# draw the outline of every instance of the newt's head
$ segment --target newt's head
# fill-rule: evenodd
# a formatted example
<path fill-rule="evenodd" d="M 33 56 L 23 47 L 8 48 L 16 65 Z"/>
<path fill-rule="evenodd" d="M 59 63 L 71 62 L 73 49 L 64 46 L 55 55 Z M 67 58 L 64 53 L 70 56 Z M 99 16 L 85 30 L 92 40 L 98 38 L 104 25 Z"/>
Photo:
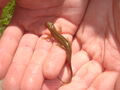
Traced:
<path fill-rule="evenodd" d="M 48 21 L 48 22 L 45 23 L 46 28 L 47 27 L 50 32 L 54 32 L 55 31 L 55 27 L 53 23 Z"/>
<path fill-rule="evenodd" d="M 54 24 L 53 23 L 48 21 L 48 22 L 45 23 L 45 26 L 49 29 L 53 29 L 54 28 Z"/>

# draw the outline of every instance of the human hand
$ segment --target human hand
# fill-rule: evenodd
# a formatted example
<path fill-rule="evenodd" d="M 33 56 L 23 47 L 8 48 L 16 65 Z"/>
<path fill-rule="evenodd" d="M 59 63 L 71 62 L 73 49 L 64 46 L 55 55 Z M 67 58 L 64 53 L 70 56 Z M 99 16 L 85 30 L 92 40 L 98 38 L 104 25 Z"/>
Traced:
<path fill-rule="evenodd" d="M 112 10 L 113 10 L 112 3 L 113 5 L 112 0 L 104 0 L 100 1 L 94 0 L 90 2 L 89 6 L 83 21 L 80 26 L 76 35 L 74 38 L 72 45 L 74 50 L 72 60 L 72 66 L 74 74 L 74 75 L 71 82 L 68 84 L 61 86 L 59 84 L 55 84 L 55 81 L 46 81 L 43 85 L 43 90 L 48 90 L 50 89 L 48 88 L 53 88 L 49 90 L 56 90 L 56 89 L 61 90 L 120 90 L 120 76 L 119 71 L 120 73 L 120 67 L 119 62 L 120 64 L 119 58 L 120 60 L 119 47 L 119 39 L 116 35 L 115 37 L 117 31 L 116 31 L 114 23 L 113 13 Z M 57 89 L 55 86 L 57 86 L 58 85 Z M 54 88 L 52 87 L 50 86 L 54 86 Z"/>
<path fill-rule="evenodd" d="M 21 0 L 17 1 L 16 9 L 12 20 L 10 24 L 6 29 L 1 39 L 0 44 L 0 55 L 1 53 L 0 62 L 0 76 L 1 80 L 5 75 L 3 86 L 5 90 L 10 90 L 23 88 L 21 90 L 28 89 L 36 90 L 41 88 L 45 78 L 50 79 L 56 78 L 59 74 L 64 64 L 66 55 L 65 51 L 59 47 L 53 42 L 53 43 L 43 39 L 45 36 L 46 38 L 46 33 L 48 33 L 45 27 L 44 28 L 44 23 L 47 21 L 51 21 L 55 23 L 58 27 L 62 27 L 62 32 L 64 36 L 70 38 L 72 41 L 72 37 L 75 33 L 76 32 L 81 20 L 82 20 L 84 13 L 87 7 L 88 1 L 80 0 L 76 0 L 72 1 L 72 0 L 68 1 L 68 0 L 65 1 L 61 0 L 57 1 L 53 0 L 49 4 L 49 0 L 39 0 L 35 2 L 31 2 L 26 0 Z M 55 65 L 59 63 L 59 65 Z M 54 74 L 53 72 L 54 69 Z"/>
<path fill-rule="evenodd" d="M 109 13 L 111 12 L 111 8 L 105 8 L 111 6 L 105 4 L 112 3 L 108 0 L 104 1 L 100 0 L 102 1 L 92 1 L 90 5 L 84 20 L 78 31 L 76 36 L 73 41 L 73 47 L 77 47 L 73 49 L 72 69 L 73 67 L 74 76 L 71 83 L 66 85 L 62 85 L 58 79 L 52 80 L 48 80 L 44 81 L 44 77 L 41 69 L 43 69 L 43 70 L 45 77 L 52 78 L 56 77 L 62 66 L 64 62 L 65 55 L 64 50 L 61 51 L 60 47 L 55 46 L 50 42 L 46 42 L 45 40 L 41 39 L 42 35 L 38 41 L 38 36 L 31 34 L 24 34 L 24 38 L 22 35 L 18 36 L 21 39 L 22 36 L 22 39 L 19 45 L 20 49 L 17 50 L 14 57 L 13 61 L 7 74 L 5 80 L 4 85 L 6 89 L 17 89 L 22 88 L 22 90 L 27 89 L 34 89 L 36 90 L 41 88 L 44 90 L 55 90 L 56 88 L 60 90 L 74 90 L 81 90 L 86 89 L 90 90 L 94 88 L 96 88 L 96 90 L 106 90 L 106 88 L 110 90 L 114 90 L 114 88 L 118 88 L 115 90 L 119 90 L 119 83 L 118 81 L 118 85 L 114 86 L 117 80 L 119 68 L 119 62 L 119 58 L 117 59 L 114 57 L 110 57 L 112 56 L 108 54 L 116 55 L 118 57 L 120 56 L 116 54 L 119 54 L 117 49 L 111 49 L 110 45 L 112 45 L 117 44 L 108 38 L 105 38 L 104 35 L 111 35 L 109 34 L 105 34 L 110 30 L 109 27 L 114 24 L 109 21 L 112 17 L 110 13 L 109 20 L 107 17 L 106 19 L 106 14 L 109 10 Z M 49 54 L 48 51 L 51 45 L 53 49 L 53 53 L 55 49 L 55 53 L 52 54 L 54 55 L 50 55 L 50 60 L 47 60 L 43 59 Z M 51 58 L 53 58 L 54 60 L 52 63 L 53 67 L 48 66 L 48 70 L 46 70 L 47 74 L 45 74 L 45 70 L 47 65 L 52 61 Z M 32 47 L 32 50 L 28 48 L 26 51 L 26 48 L 23 50 L 20 45 L 26 46 L 28 47 Z M 55 60 L 56 56 L 58 58 L 59 55 L 63 57 L 58 61 L 56 61 Z M 108 42 L 107 42 L 107 46 L 102 42 L 105 41 L 113 42 L 109 44 Z M 56 51 L 58 51 L 59 49 L 61 54 L 55 55 Z M 12 26 L 8 28 L 18 29 L 20 28 L 18 28 Z M 55 63 L 57 63 L 58 64 L 59 61 L 59 65 L 59 69 L 56 69 L 57 65 Z M 108 60 L 113 60 L 115 64 L 113 64 Z M 52 71 L 53 70 L 57 71 L 57 74 Z M 99 8 L 94 11 L 93 13 L 93 10 L 98 7 Z M 107 22 L 107 19 L 109 24 L 103 24 Z M 42 67 L 43 62 L 44 63 L 44 69 Z M 24 54 L 27 53 L 27 55 L 23 57 Z M 115 53 L 112 53 L 113 50 L 115 50 Z M 41 57 L 40 58 L 41 52 L 43 57 Z M 11 61 L 10 59 L 6 59 L 7 61 L 10 60 L 9 62 Z M 110 50 L 110 52 L 108 48 L 107 50 L 108 46 L 109 46 Z M 35 49 L 36 50 L 32 51 L 34 47 Z M 4 38 L 5 34 L 4 34 L 2 38 Z M 12 35 L 10 34 L 9 34 L 5 36 L 7 37 L 8 35 Z M 48 49 L 45 49 L 47 45 Z M 64 73 L 62 78 L 64 79 Z M 9 31 L 7 28 L 6 32 Z M 4 45 L 2 46 L 6 45 L 8 44 L 2 44 Z M 107 47 L 106 49 L 102 47 Z M 104 49 L 102 49 L 102 50 L 98 48 L 102 48 Z M 35 42 L 37 42 L 37 46 L 36 44 Z M 3 53 L 3 54 L 8 55 L 4 53 Z M 32 30 L 29 31 L 32 32 Z M 95 14 L 98 13 L 97 15 Z M 103 28 L 106 27 L 105 29 Z M 19 40 L 14 40 L 17 41 Z M 20 57 L 21 54 L 21 59 Z M 45 63 L 44 60 L 46 61 Z M 99 62 L 100 64 L 97 63 Z M 16 71 L 18 72 L 13 72 Z"/>

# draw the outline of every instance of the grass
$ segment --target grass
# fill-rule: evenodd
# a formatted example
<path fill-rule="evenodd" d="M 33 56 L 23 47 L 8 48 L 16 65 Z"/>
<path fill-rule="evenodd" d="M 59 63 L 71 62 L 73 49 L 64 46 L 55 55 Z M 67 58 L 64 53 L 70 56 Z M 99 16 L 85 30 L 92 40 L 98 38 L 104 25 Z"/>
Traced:
<path fill-rule="evenodd" d="M 1 17 L 0 18 L 0 34 L 1 36 L 3 32 L 5 28 L 6 28 L 10 21 L 13 15 L 15 4 L 15 0 L 11 0 L 5 7 L 6 8 L 3 8 Z"/>

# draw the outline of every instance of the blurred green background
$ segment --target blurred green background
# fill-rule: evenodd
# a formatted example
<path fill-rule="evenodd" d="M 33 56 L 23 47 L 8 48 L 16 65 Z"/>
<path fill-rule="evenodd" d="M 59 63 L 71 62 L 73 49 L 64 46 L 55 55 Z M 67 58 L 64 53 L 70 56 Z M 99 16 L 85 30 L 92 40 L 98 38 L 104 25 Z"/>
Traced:
<path fill-rule="evenodd" d="M 0 36 L 1 36 L 4 30 L 9 23 L 12 17 L 14 11 L 15 5 L 15 0 L 11 0 L 5 7 L 4 9 L 3 7 L 2 14 L 0 17 Z"/>

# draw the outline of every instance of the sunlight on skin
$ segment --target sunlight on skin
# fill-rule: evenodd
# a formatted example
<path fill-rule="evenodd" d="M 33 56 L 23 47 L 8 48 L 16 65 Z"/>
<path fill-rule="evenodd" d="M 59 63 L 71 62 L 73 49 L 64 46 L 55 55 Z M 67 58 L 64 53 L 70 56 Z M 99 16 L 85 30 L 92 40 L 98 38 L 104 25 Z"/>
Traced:
<path fill-rule="evenodd" d="M 113 89 L 119 90 L 120 83 L 117 80 L 119 76 L 120 66 L 120 56 L 118 48 L 115 41 L 114 34 L 115 31 L 114 28 L 112 8 L 112 0 L 90 0 L 90 2 L 87 0 L 59 0 L 59 3 L 55 0 L 51 0 L 51 5 L 49 0 L 36 0 L 36 2 L 31 2 L 27 0 L 19 0 L 17 3 L 17 8 L 16 8 L 14 16 L 10 25 L 6 30 L 3 35 L 0 42 L 0 63 L 0 78 L 3 78 L 5 76 L 3 84 L 3 88 L 6 90 L 38 90 L 42 89 L 43 90 L 91 90 L 115 90 Z M 67 36 L 73 40 L 72 45 L 74 51 L 72 57 L 72 67 L 74 74 L 72 81 L 68 84 L 63 84 L 58 78 L 59 76 L 62 80 L 66 80 L 69 75 L 68 75 L 66 67 L 64 67 L 64 64 L 66 56 L 65 51 L 56 45 L 56 42 L 52 41 L 48 41 L 41 38 L 45 35 L 49 33 L 47 29 L 45 28 L 44 23 L 47 21 L 52 21 L 57 27 L 62 26 L 62 35 Z M 75 46 L 75 51 L 74 49 Z"/>

